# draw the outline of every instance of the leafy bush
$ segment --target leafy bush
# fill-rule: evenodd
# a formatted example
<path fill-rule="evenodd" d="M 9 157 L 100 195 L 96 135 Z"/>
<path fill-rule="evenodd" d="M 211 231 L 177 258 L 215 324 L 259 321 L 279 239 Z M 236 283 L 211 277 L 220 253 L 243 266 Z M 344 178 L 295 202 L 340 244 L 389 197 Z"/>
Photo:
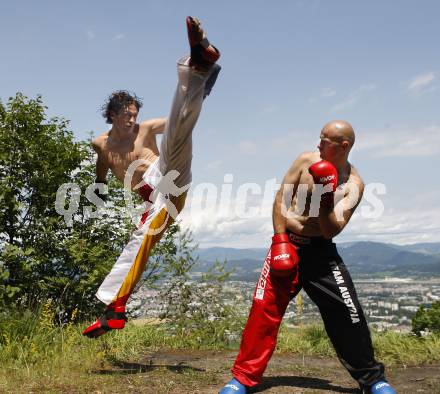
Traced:
<path fill-rule="evenodd" d="M 414 333 L 421 336 L 421 332 L 429 330 L 430 332 L 440 333 L 440 300 L 432 304 L 430 308 L 425 308 L 422 304 L 419 308 L 412 320 L 412 328 Z"/>
<path fill-rule="evenodd" d="M 76 309 L 81 317 L 92 314 L 97 303 L 92 295 L 124 245 L 128 227 L 126 219 L 107 215 L 103 220 L 91 220 L 85 207 L 92 204 L 84 197 L 85 189 L 94 181 L 94 154 L 88 142 L 74 142 L 73 134 L 68 128 L 68 122 L 60 118 L 47 119 L 41 96 L 31 100 L 19 93 L 14 97 L 10 98 L 5 106 L 0 102 L 0 304 L 3 308 L 36 310 L 43 301 L 52 298 L 57 320 L 65 321 Z M 68 226 L 57 210 L 55 203 L 59 186 L 65 183 L 74 183 L 82 190 L 79 206 L 74 216 L 74 226 Z M 121 196 L 113 193 L 113 201 L 121 200 Z"/>

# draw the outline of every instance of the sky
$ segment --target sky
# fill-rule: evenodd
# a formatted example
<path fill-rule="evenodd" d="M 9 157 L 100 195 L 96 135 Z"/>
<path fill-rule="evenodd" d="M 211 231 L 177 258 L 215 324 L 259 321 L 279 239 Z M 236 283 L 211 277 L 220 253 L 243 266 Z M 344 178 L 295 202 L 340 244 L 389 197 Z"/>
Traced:
<path fill-rule="evenodd" d="M 271 208 L 275 191 L 293 160 L 304 150 L 315 150 L 322 126 L 332 119 L 345 119 L 354 126 L 357 140 L 349 158 L 371 190 L 370 199 L 364 199 L 348 226 L 335 238 L 338 242 L 363 240 L 395 243 L 440 242 L 440 188 L 437 170 L 440 166 L 440 128 L 439 101 L 440 51 L 438 46 L 440 2 L 427 0 L 420 2 L 401 0 L 357 2 L 347 0 L 233 1 L 74 1 L 19 1 L 2 3 L 0 14 L 0 36 L 2 40 L 2 60 L 0 64 L 0 99 L 4 102 L 19 91 L 32 98 L 41 94 L 49 115 L 67 118 L 77 140 L 87 139 L 90 133 L 99 134 L 108 130 L 99 110 L 108 95 L 118 89 L 129 89 L 145 100 L 138 120 L 168 115 L 176 82 L 175 60 L 188 52 L 184 17 L 192 15 L 200 18 L 212 43 L 220 49 L 222 70 L 214 90 L 206 101 L 194 133 L 193 184 L 182 218 L 182 225 L 192 230 L 194 239 L 201 247 L 218 246 L 243 248 L 269 246 L 272 233 Z"/>

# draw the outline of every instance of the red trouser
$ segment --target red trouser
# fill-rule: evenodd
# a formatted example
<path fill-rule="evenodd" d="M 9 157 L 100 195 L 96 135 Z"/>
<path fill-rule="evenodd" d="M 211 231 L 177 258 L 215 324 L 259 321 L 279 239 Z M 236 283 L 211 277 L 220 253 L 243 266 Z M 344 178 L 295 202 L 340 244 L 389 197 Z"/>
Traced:
<path fill-rule="evenodd" d="M 276 344 L 279 327 L 283 316 L 290 300 L 297 294 L 300 289 L 297 285 L 297 277 L 276 277 L 270 274 L 270 249 L 265 259 L 263 269 L 256 287 L 254 294 L 253 302 L 245 328 L 242 335 L 242 340 L 239 353 L 232 370 L 234 376 L 243 384 L 247 386 L 253 386 L 260 382 L 263 374 L 275 348 Z"/>
<path fill-rule="evenodd" d="M 299 259 L 299 282 L 293 277 L 280 278 L 270 274 L 270 251 L 265 260 L 262 272 L 254 294 L 253 303 L 247 323 L 243 332 L 240 350 L 232 370 L 234 377 L 245 386 L 253 386 L 259 383 L 276 346 L 278 332 L 281 321 L 290 300 L 303 288 L 314 303 L 318 306 L 328 335 L 342 364 L 361 386 L 367 386 L 384 378 L 384 367 L 374 359 L 374 354 L 369 330 L 351 278 L 342 260 L 338 254 L 334 243 L 321 237 L 306 238 L 292 235 L 296 243 Z M 300 238 L 305 244 L 298 244 Z"/>

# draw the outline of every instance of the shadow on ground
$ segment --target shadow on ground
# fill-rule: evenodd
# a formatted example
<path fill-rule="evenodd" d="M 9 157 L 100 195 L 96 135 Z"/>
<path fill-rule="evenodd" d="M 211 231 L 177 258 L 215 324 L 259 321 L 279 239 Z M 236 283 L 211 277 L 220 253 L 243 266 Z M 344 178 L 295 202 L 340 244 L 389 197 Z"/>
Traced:
<path fill-rule="evenodd" d="M 335 392 L 340 393 L 359 393 L 359 390 L 351 388 L 347 388 L 331 384 L 329 380 L 322 379 L 309 377 L 297 376 L 275 376 L 273 377 L 268 377 L 263 379 L 263 383 L 256 386 L 249 391 L 249 393 L 258 393 L 263 392 L 268 389 L 275 387 L 292 387 L 301 388 L 316 389 Z"/>
<path fill-rule="evenodd" d="M 182 362 L 174 365 L 168 364 L 153 364 L 152 362 L 149 364 L 145 364 L 116 360 L 112 362 L 112 368 L 95 369 L 91 371 L 92 373 L 105 375 L 118 374 L 130 374 L 143 373 L 152 371 L 156 369 L 166 369 L 173 372 L 180 373 L 187 371 L 201 372 L 205 372 L 205 370 L 200 368 L 192 367 L 187 365 Z"/>

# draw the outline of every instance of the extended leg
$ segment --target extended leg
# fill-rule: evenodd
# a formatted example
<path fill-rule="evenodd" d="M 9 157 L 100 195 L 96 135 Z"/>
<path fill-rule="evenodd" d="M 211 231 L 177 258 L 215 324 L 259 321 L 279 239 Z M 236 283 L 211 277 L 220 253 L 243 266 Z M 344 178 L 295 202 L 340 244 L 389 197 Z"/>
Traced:
<path fill-rule="evenodd" d="M 199 21 L 195 18 L 187 17 L 188 37 L 191 50 L 191 56 L 180 59 L 178 66 L 178 76 L 179 82 L 174 96 L 173 103 L 161 144 L 161 153 L 159 161 L 160 172 L 165 175 L 172 170 L 177 171 L 178 175 L 174 181 L 177 187 L 186 187 L 191 181 L 192 139 L 192 133 L 200 113 L 203 100 L 210 92 L 215 82 L 221 67 L 214 63 L 221 57 L 219 51 L 209 43 Z"/>

